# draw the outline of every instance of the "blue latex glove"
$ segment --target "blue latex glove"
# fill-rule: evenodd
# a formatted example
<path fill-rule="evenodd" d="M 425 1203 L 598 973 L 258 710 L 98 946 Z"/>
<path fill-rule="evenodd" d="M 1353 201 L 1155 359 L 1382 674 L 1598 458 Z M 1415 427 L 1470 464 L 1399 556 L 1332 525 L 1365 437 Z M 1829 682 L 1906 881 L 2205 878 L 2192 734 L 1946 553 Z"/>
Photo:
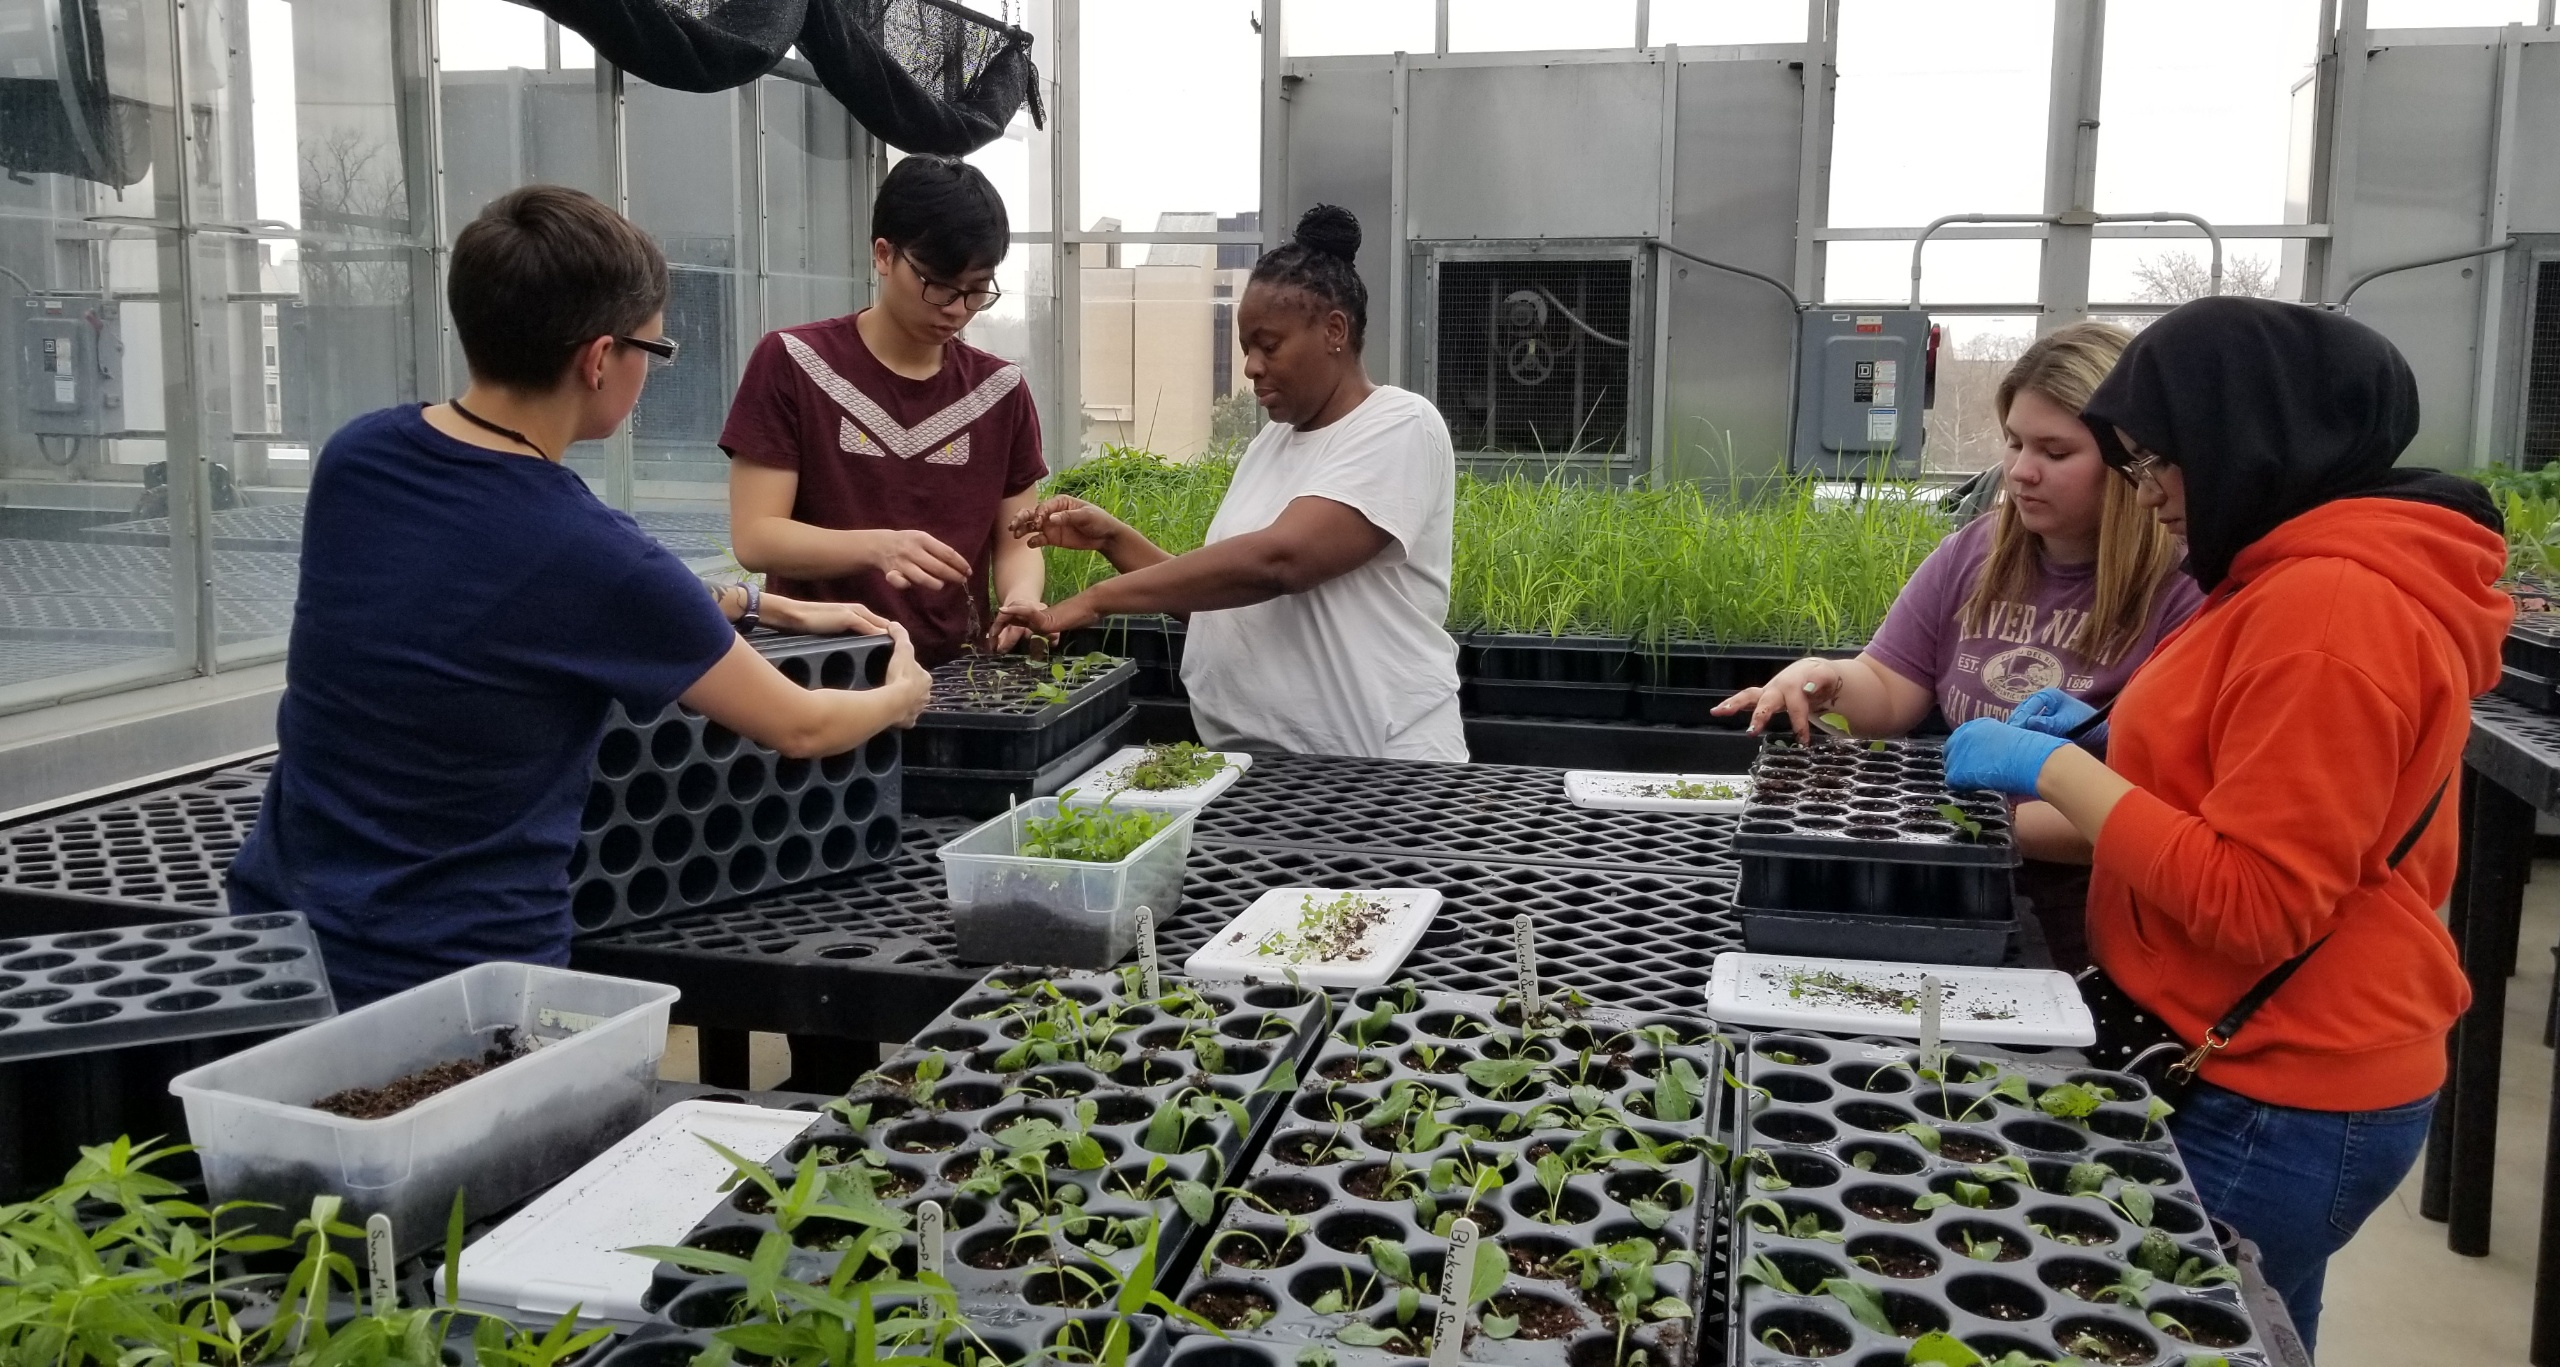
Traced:
<path fill-rule="evenodd" d="M 2062 736 L 2094 715 L 2096 709 L 2058 688 L 2046 688 L 2031 695 L 2016 706 L 2007 718 L 2008 724 L 2047 735 Z"/>
<path fill-rule="evenodd" d="M 1982 717 L 1958 727 L 1945 744 L 1946 781 L 1950 790 L 1989 789 L 2016 796 L 2035 797 L 2038 776 L 2054 752 L 2071 744 L 2061 738 Z"/>

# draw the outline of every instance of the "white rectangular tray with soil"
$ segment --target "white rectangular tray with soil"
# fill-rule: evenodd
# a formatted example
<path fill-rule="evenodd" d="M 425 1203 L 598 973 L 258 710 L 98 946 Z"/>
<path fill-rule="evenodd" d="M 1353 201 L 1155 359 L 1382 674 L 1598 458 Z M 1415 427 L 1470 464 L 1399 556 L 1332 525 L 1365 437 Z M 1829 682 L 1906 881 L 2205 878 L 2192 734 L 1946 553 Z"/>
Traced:
<path fill-rule="evenodd" d="M 1941 1037 L 1948 1041 L 2074 1047 L 2095 1043 L 2094 1023 L 2071 977 L 2059 971 L 1966 967 L 1725 952 L 1717 955 L 1706 1002 L 1707 1015 L 1722 1024 L 1918 1038 L 1920 1034 L 1919 997 L 1923 973 L 1933 975 L 1942 983 Z"/>
<path fill-rule="evenodd" d="M 1437 890 L 1413 888 L 1318 889 L 1301 887 L 1267 890 L 1187 960 L 1183 971 L 1193 979 L 1287 981 L 1320 988 L 1360 988 L 1382 985 L 1396 972 L 1434 918 L 1444 898 Z M 1348 925 L 1339 920 L 1343 911 L 1352 914 Z"/>
<path fill-rule="evenodd" d="M 1147 746 L 1128 746 L 1120 749 L 1060 789 L 1076 805 L 1094 805 L 1107 801 L 1117 804 L 1162 807 L 1201 807 L 1232 785 L 1251 764 L 1252 756 L 1244 752 L 1209 752 L 1226 761 L 1226 766 L 1205 780 L 1182 788 L 1148 790 L 1126 786 L 1128 773 L 1144 758 Z"/>
<path fill-rule="evenodd" d="M 1752 788 L 1747 774 L 1664 774 L 1573 770 L 1566 773 L 1564 780 L 1569 801 L 1582 808 L 1604 810 L 1668 811 L 1713 814 L 1737 814 L 1746 806 Z M 1671 796 L 1687 784 L 1710 790 L 1729 789 L 1734 795 L 1728 798 Z"/>
<path fill-rule="evenodd" d="M 577 1307 L 583 1322 L 647 1323 L 653 1316 L 642 1304 L 656 1266 L 653 1259 L 619 1251 L 634 1246 L 679 1244 L 720 1201 L 736 1170 L 704 1140 L 714 1140 L 753 1161 L 769 1161 L 818 1118 L 815 1113 L 695 1099 L 675 1104 L 465 1249 L 458 1272 L 462 1303 L 517 1319 L 548 1320 Z"/>

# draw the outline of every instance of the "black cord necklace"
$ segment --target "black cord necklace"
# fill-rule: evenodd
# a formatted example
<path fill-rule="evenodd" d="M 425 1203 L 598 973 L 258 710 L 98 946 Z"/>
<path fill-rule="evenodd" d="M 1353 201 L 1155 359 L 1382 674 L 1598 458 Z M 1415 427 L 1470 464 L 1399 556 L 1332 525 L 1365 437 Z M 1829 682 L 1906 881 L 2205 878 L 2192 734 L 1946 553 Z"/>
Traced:
<path fill-rule="evenodd" d="M 458 397 L 447 401 L 455 413 L 467 421 L 495 434 L 515 441 L 530 449 L 547 461 L 552 459 L 543 448 L 520 432 L 492 422 L 473 413 L 463 406 Z"/>

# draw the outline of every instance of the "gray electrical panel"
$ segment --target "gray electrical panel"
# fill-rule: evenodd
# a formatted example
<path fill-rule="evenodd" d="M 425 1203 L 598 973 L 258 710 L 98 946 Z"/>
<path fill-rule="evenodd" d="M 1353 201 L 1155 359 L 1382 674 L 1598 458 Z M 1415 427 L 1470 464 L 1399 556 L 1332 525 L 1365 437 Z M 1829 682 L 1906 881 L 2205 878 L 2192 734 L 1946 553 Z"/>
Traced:
<path fill-rule="evenodd" d="M 28 433 L 43 436 L 102 437 L 125 429 L 122 396 L 124 362 L 118 303 L 95 295 L 45 295 L 24 299 L 19 319 L 19 391 Z"/>
<path fill-rule="evenodd" d="M 1792 470 L 1832 477 L 1909 478 L 1919 473 L 1934 361 L 1934 333 L 1927 313 L 1905 309 L 1846 310 L 1826 307 L 1805 310 L 1800 331 Z"/>

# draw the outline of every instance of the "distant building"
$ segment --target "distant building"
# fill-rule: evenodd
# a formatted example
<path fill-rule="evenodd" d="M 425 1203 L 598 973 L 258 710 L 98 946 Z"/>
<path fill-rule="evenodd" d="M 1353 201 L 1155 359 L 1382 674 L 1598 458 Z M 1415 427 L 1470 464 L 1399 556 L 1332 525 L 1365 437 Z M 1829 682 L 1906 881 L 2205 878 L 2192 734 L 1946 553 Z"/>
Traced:
<path fill-rule="evenodd" d="M 1084 447 L 1133 444 L 1176 459 L 1194 459 L 1212 446 L 1217 402 L 1247 386 L 1232 316 L 1257 250 L 1249 244 L 1145 244 L 1143 261 L 1127 262 L 1124 245 L 1089 243 L 1078 248 L 1083 308 L 1081 340 Z M 1211 212 L 1160 213 L 1155 232 L 1252 231 L 1259 225 L 1255 212 L 1222 218 Z M 1093 232 L 1121 231 L 1120 221 L 1106 217 L 1094 221 Z"/>

